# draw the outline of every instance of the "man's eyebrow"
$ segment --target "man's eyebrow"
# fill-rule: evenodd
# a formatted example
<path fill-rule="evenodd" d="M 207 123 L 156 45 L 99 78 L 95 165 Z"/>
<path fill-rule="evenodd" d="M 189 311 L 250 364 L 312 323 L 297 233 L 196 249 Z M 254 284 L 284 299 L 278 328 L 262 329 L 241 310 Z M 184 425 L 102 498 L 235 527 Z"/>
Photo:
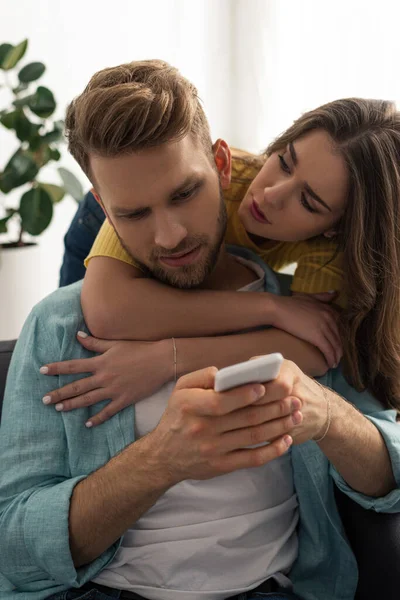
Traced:
<path fill-rule="evenodd" d="M 317 195 L 307 183 L 305 183 L 304 186 L 309 195 L 316 201 L 319 203 L 331 212 L 332 212 L 332 209 Z M 294 146 L 292 142 L 290 142 L 288 146 L 291 157 L 294 165 L 296 166 L 298 163 L 298 159 Z"/>
<path fill-rule="evenodd" d="M 204 180 L 204 178 L 198 174 L 191 174 L 186 177 L 183 182 L 178 185 L 169 195 L 170 200 L 171 199 L 175 198 L 178 194 L 184 191 L 191 185 L 201 184 Z"/>
<path fill-rule="evenodd" d="M 175 198 L 180 193 L 186 190 L 191 184 L 195 185 L 196 184 L 201 185 L 204 180 L 200 175 L 196 174 L 191 174 L 184 179 L 176 188 L 168 194 L 168 199 L 171 200 Z M 136 208 L 114 207 L 113 212 L 118 215 L 122 216 L 139 213 L 144 211 L 150 208 L 145 206 L 141 206 Z"/>

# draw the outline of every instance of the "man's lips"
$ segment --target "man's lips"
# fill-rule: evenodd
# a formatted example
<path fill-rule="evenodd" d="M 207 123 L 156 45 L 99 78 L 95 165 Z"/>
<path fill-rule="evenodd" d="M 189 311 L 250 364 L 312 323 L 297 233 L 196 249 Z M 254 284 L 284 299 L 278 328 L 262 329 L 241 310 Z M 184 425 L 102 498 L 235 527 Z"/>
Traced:
<path fill-rule="evenodd" d="M 160 261 L 169 266 L 181 266 L 190 264 L 196 260 L 201 250 L 201 246 L 197 246 L 191 250 L 178 253 L 168 256 L 161 256 L 159 259 Z"/>
<path fill-rule="evenodd" d="M 271 223 L 260 210 L 256 202 L 253 200 L 250 206 L 250 211 L 253 217 L 253 218 L 262 223 L 267 224 L 271 224 Z"/>

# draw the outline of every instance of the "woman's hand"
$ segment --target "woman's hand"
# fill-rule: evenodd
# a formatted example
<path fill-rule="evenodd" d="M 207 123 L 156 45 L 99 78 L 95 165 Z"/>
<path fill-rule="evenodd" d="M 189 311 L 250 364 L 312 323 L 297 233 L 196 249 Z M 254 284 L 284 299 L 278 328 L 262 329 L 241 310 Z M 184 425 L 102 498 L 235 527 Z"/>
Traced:
<path fill-rule="evenodd" d="M 339 312 L 329 304 L 335 297 L 332 293 L 314 295 L 296 294 L 290 297 L 274 296 L 274 316 L 271 325 L 276 328 L 284 330 L 300 339 L 305 340 L 319 349 L 324 356 L 329 368 L 334 368 L 340 361 L 343 351 L 338 327 L 339 319 Z"/>
<path fill-rule="evenodd" d="M 55 404 L 56 410 L 67 411 L 92 405 L 107 399 L 111 400 L 107 406 L 94 416 L 85 424 L 89 427 L 101 424 L 129 405 L 135 403 L 151 394 L 173 378 L 173 347 L 171 339 L 155 342 L 133 341 L 112 341 L 95 338 L 79 332 L 77 338 L 85 348 L 100 355 L 90 358 L 65 361 L 44 365 L 39 372 L 46 375 L 63 375 L 91 373 L 91 376 L 82 378 L 52 392 L 43 399 L 44 404 Z"/>

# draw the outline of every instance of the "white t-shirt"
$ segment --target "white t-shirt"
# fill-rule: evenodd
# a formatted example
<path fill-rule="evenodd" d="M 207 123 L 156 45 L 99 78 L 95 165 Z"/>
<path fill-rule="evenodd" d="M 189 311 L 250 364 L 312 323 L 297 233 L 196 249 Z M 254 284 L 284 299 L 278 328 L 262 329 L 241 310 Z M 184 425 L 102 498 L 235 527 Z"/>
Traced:
<path fill-rule="evenodd" d="M 254 588 L 272 575 L 283 585 L 291 585 L 286 576 L 297 556 L 297 534 L 298 510 L 292 475 L 291 457 L 289 453 L 261 467 L 241 470 L 204 481 L 186 480 L 170 488 L 125 534 L 121 546 L 113 560 L 93 581 L 111 587 L 133 591 L 152 600 L 218 600 Z M 137 403 L 135 409 L 135 433 L 136 440 L 156 428 L 175 385 L 171 382 L 149 397 Z M 259 278 L 239 291 L 262 291 L 264 287 L 264 271 L 255 263 L 237 258 L 256 272 Z"/>

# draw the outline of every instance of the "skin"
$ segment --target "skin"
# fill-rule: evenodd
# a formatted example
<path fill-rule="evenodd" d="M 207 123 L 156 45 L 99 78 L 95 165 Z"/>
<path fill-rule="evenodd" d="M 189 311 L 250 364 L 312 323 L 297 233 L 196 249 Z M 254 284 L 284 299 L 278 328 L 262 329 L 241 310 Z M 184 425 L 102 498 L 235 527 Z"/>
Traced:
<path fill-rule="evenodd" d="M 348 174 L 343 158 L 335 151 L 332 140 L 324 130 L 316 130 L 295 141 L 292 145 L 291 152 L 289 146 L 280 153 L 272 154 L 250 186 L 239 208 L 239 215 L 247 231 L 255 236 L 266 239 L 291 242 L 305 240 L 324 233 L 329 238 L 335 231 L 335 227 L 344 212 L 348 185 Z M 260 210 L 271 223 L 267 225 L 256 221 L 249 210 L 253 200 L 257 204 Z M 310 188 L 325 204 L 320 203 L 310 193 Z M 295 165 L 292 155 L 293 151 L 297 160 Z"/>

